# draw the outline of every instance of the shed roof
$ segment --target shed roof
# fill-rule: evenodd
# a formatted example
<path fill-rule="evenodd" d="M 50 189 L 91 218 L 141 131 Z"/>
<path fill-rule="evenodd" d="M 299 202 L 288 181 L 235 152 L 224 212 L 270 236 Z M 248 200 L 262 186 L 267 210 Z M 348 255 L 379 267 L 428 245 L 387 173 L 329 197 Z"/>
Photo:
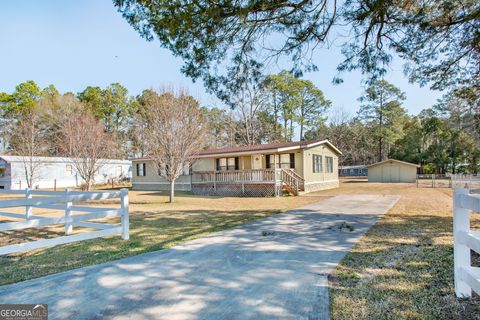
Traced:
<path fill-rule="evenodd" d="M 367 165 L 349 165 L 347 166 L 339 166 L 339 169 L 346 169 L 344 170 L 349 169 L 366 169 L 367 167 Z"/>
<path fill-rule="evenodd" d="M 383 161 L 382 161 L 372 164 L 368 165 L 368 167 L 371 167 L 380 165 L 393 162 L 398 163 L 399 163 L 415 167 L 417 168 L 421 166 L 420 165 L 408 162 L 398 160 L 394 159 L 388 159 Z"/>
<path fill-rule="evenodd" d="M 45 157 L 41 156 L 43 157 L 34 157 L 35 160 L 40 162 L 61 163 L 71 162 L 71 158 L 65 157 Z M 27 156 L 18 156 L 4 155 L 0 155 L 0 159 L 2 159 L 9 163 L 14 162 L 23 162 L 26 158 L 30 158 Z M 131 164 L 131 160 L 109 159 L 100 159 L 100 161 L 103 161 L 107 163 L 127 164 Z"/>

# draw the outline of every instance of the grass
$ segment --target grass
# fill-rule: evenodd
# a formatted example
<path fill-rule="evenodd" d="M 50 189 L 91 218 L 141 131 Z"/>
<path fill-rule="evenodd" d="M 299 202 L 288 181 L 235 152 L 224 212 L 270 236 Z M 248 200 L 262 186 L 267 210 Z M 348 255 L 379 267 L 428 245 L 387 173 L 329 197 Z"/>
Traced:
<path fill-rule="evenodd" d="M 462 300 L 455 297 L 453 279 L 452 194 L 450 189 L 417 188 L 406 184 L 370 184 L 358 179 L 342 182 L 341 188 L 317 193 L 318 197 L 236 198 L 198 197 L 180 193 L 175 204 L 167 204 L 167 195 L 163 193 L 134 191 L 130 193 L 131 241 L 121 241 L 118 236 L 87 241 L 0 258 L 0 284 L 7 284 L 48 274 L 103 262 L 170 247 L 178 243 L 203 236 L 209 233 L 236 226 L 286 210 L 305 205 L 336 194 L 361 194 L 400 195 L 401 199 L 360 241 L 357 245 L 342 261 L 330 276 L 330 299 L 332 319 L 480 319 L 480 299 L 477 295 L 473 299 Z M 62 235 L 63 226 L 46 229 L 30 229 L 12 234 L 0 232 L 0 245 Z M 480 220 L 478 216 L 472 220 L 472 227 L 480 228 Z M 474 256 L 474 264 L 480 265 L 480 257 Z"/>
<path fill-rule="evenodd" d="M 480 298 L 477 296 L 472 299 L 457 299 L 454 294 L 453 271 L 452 206 L 452 193 L 450 189 L 417 188 L 407 184 L 370 184 L 356 180 L 343 182 L 339 191 L 343 194 L 401 194 L 401 199 L 360 241 L 356 246 L 342 261 L 330 276 L 329 283 L 331 287 L 330 291 L 331 319 L 480 319 Z M 480 228 L 480 220 L 477 215 L 472 221 L 472 227 Z M 338 189 L 321 193 L 328 195 L 339 193 Z M 476 254 L 473 260 L 473 264 L 480 265 L 480 260 Z"/>
<path fill-rule="evenodd" d="M 0 256 L 0 285 L 9 284 L 58 272 L 100 263 L 148 252 L 168 248 L 182 242 L 201 237 L 213 232 L 223 230 L 276 214 L 283 211 L 318 201 L 322 197 L 245 198 L 199 197 L 179 192 L 174 204 L 167 203 L 168 195 L 161 192 L 130 191 L 130 241 L 124 241 L 117 236 L 96 239 L 6 256 Z M 0 232 L 0 246 L 4 245 L 49 238 L 63 235 L 63 224 L 47 228 L 33 228 L 20 231 Z M 42 209 L 34 209 L 34 214 L 55 214 Z M 74 231 L 78 232 L 86 229 L 74 227 Z M 102 205 L 111 206 L 107 201 Z"/>

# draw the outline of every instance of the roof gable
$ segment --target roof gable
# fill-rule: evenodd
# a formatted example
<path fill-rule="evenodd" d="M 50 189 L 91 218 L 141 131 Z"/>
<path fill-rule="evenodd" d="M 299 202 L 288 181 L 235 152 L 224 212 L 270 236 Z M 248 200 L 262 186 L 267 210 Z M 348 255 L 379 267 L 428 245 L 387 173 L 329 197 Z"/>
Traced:
<path fill-rule="evenodd" d="M 384 164 L 389 162 L 393 162 L 407 165 L 412 166 L 418 168 L 420 167 L 420 165 L 407 162 L 394 159 L 389 159 L 382 161 L 372 164 L 368 165 L 368 167 L 371 167 Z"/>

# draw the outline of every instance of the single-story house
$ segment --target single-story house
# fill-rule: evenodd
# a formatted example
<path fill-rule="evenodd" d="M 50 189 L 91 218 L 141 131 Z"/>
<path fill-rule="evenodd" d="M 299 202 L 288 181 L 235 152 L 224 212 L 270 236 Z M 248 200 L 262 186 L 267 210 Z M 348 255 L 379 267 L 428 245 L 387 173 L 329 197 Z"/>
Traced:
<path fill-rule="evenodd" d="M 369 175 L 368 174 L 368 167 L 365 165 L 352 165 L 348 166 L 340 166 L 339 169 L 339 175 L 343 177 L 355 177 L 360 176 L 360 177 Z"/>
<path fill-rule="evenodd" d="M 416 164 L 411 163 L 392 159 L 387 160 L 383 161 L 372 164 L 368 166 L 368 181 L 371 182 L 398 183 L 412 183 L 416 182 L 417 170 L 420 166 Z"/>
<path fill-rule="evenodd" d="M 284 190 L 296 195 L 302 191 L 308 192 L 339 187 L 338 172 L 338 158 L 342 153 L 327 140 L 316 140 L 311 141 L 287 142 L 222 148 L 218 149 L 204 150 L 197 154 L 191 166 L 185 169 L 183 174 L 176 180 L 175 185 L 176 190 L 191 191 L 195 194 L 208 195 L 243 196 L 270 196 L 279 195 Z M 169 184 L 166 179 L 160 176 L 152 160 L 147 158 L 132 159 L 133 165 L 133 173 L 132 181 L 133 189 L 162 190 L 169 190 Z"/>
<path fill-rule="evenodd" d="M 81 186 L 83 181 L 77 172 L 70 158 L 60 157 L 33 157 L 35 171 L 33 182 L 33 188 L 55 188 L 76 187 Z M 25 175 L 25 162 L 29 162 L 31 157 L 0 155 L 0 189 L 5 189 L 18 190 L 27 188 L 27 181 Z M 117 181 L 131 178 L 131 161 L 127 160 L 103 159 L 99 161 L 102 165 L 99 169 L 95 177 L 95 183 L 107 183 L 113 179 Z"/>

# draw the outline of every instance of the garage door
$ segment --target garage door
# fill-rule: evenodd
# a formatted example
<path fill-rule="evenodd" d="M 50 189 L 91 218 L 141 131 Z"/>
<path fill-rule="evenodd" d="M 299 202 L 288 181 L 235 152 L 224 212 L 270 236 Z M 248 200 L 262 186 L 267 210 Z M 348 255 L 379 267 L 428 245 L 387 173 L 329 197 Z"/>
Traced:
<path fill-rule="evenodd" d="M 400 182 L 400 167 L 398 166 L 391 166 L 390 169 L 390 182 L 396 183 Z"/>
<path fill-rule="evenodd" d="M 400 182 L 400 168 L 401 167 L 393 165 L 389 166 L 386 165 L 382 167 L 382 182 L 389 183 L 395 183 Z"/>

